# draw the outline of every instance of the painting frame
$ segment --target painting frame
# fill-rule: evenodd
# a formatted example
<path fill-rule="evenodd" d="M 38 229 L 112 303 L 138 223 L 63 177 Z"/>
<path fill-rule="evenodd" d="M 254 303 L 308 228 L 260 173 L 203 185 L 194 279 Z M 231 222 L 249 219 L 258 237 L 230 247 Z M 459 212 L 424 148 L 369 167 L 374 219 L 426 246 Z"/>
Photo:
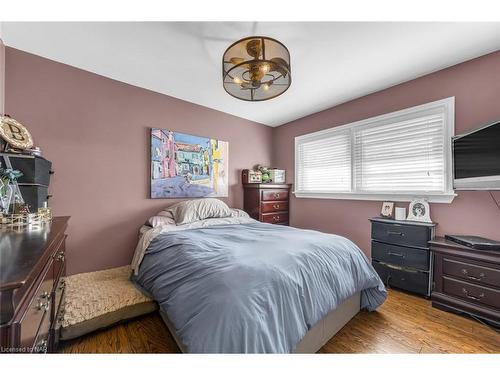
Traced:
<path fill-rule="evenodd" d="M 172 130 L 153 127 L 150 131 L 150 199 L 169 199 L 215 197 L 228 197 L 229 191 L 228 174 L 229 162 L 229 142 L 213 138 L 185 133 Z"/>

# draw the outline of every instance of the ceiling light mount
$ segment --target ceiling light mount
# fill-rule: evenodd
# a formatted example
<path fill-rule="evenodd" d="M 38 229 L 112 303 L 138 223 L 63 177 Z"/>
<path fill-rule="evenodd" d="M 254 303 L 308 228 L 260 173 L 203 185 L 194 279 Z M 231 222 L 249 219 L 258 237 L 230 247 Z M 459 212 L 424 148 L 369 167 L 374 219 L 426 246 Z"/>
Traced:
<path fill-rule="evenodd" d="M 223 56 L 223 85 L 226 92 L 230 95 L 236 98 L 247 101 L 265 101 L 276 97 L 284 93 L 289 87 L 291 83 L 290 55 L 288 50 L 282 43 L 275 39 L 262 36 L 253 36 L 239 40 L 228 47 Z"/>

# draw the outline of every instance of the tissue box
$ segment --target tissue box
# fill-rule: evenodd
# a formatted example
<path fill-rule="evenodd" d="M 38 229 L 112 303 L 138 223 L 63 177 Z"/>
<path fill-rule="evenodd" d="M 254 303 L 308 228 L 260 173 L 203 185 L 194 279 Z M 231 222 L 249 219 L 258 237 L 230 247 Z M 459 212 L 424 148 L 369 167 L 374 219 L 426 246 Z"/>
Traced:
<path fill-rule="evenodd" d="M 268 172 L 270 172 L 270 176 L 272 183 L 285 183 L 285 170 L 273 169 L 272 169 Z"/>

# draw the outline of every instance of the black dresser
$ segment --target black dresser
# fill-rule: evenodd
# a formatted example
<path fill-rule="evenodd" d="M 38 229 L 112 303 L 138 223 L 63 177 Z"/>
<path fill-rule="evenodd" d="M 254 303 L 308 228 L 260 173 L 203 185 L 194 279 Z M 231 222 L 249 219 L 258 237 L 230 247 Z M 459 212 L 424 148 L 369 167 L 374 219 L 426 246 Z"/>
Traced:
<path fill-rule="evenodd" d="M 430 296 L 432 287 L 432 260 L 429 243 L 434 237 L 436 224 L 394 220 L 382 218 L 372 218 L 371 240 L 372 248 L 372 264 L 383 281 L 387 285 L 428 297 Z"/>

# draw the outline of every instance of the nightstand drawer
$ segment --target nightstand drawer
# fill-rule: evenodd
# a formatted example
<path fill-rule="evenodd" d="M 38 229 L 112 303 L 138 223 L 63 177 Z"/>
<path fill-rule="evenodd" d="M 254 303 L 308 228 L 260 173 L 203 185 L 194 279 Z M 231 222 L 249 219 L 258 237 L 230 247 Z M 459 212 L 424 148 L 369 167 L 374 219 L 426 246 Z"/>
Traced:
<path fill-rule="evenodd" d="M 381 262 L 387 263 L 395 265 L 413 268 L 421 270 L 428 271 L 430 266 L 429 255 L 429 251 L 414 248 L 410 248 L 401 246 L 388 244 L 375 241 L 372 241 L 372 258 Z"/>
<path fill-rule="evenodd" d="M 462 260 L 447 257 L 443 257 L 442 264 L 442 268 L 443 274 L 455 277 L 479 284 L 489 285 L 495 287 L 500 288 L 500 270 L 476 265 L 461 261 Z"/>
<path fill-rule="evenodd" d="M 289 216 L 287 212 L 285 213 L 277 213 L 263 214 L 262 217 L 262 221 L 266 223 L 284 223 L 289 221 Z"/>
<path fill-rule="evenodd" d="M 288 200 L 289 192 L 288 190 L 280 189 L 272 189 L 267 190 L 267 189 L 263 191 L 262 192 L 262 200 L 265 201 L 286 201 Z"/>
<path fill-rule="evenodd" d="M 428 273 L 404 269 L 393 268 L 385 264 L 374 261 L 371 263 L 382 280 L 385 284 L 391 286 L 415 293 L 426 295 L 429 293 L 429 277 Z"/>
<path fill-rule="evenodd" d="M 413 225 L 405 225 L 394 223 L 372 222 L 372 239 L 382 242 L 406 246 L 412 246 L 424 248 L 428 248 L 428 242 L 431 238 L 431 231 L 427 226 Z"/>
<path fill-rule="evenodd" d="M 442 281 L 443 283 L 443 292 L 447 294 L 452 295 L 472 303 L 475 304 L 480 304 L 500 309 L 500 290 L 476 285 L 444 276 Z"/>
<path fill-rule="evenodd" d="M 288 211 L 288 201 L 269 201 L 267 202 L 262 202 L 261 205 L 261 209 L 262 213 L 266 213 L 284 211 Z"/>

